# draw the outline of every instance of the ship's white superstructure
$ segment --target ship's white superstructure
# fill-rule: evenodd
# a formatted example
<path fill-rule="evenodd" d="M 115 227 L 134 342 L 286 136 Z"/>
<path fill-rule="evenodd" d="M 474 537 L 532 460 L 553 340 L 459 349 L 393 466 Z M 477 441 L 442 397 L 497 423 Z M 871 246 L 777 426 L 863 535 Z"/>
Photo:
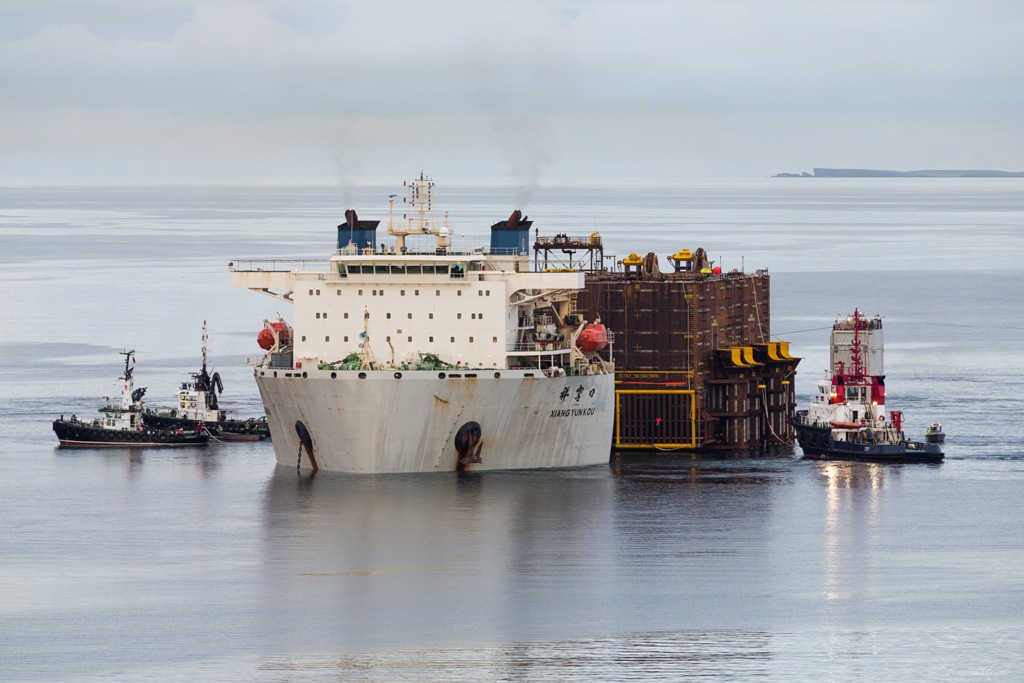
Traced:
<path fill-rule="evenodd" d="M 256 290 L 293 303 L 293 322 L 269 323 L 261 338 L 268 353 L 253 371 L 263 399 L 279 464 L 351 472 L 409 472 L 577 466 L 608 461 L 614 417 L 614 389 L 611 363 L 578 347 L 575 340 L 587 325 L 575 310 L 575 293 L 585 285 L 582 272 L 535 272 L 530 269 L 528 241 L 530 224 L 516 211 L 510 219 L 493 225 L 489 248 L 455 249 L 447 221 L 438 226 L 432 219 L 432 180 L 422 176 L 408 184 L 407 210 L 400 224 L 390 219 L 388 233 L 397 238 L 393 247 L 376 244 L 377 221 L 360 221 L 351 210 L 338 228 L 338 251 L 316 269 L 297 270 L 282 262 L 234 261 L 231 265 L 232 286 Z"/>

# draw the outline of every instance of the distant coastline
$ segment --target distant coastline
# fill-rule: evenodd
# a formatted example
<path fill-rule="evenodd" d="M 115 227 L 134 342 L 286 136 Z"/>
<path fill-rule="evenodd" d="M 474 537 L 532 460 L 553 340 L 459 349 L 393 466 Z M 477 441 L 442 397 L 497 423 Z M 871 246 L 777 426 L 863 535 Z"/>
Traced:
<path fill-rule="evenodd" d="M 1024 172 L 1018 172 L 991 170 L 925 170 L 903 171 L 845 168 L 814 168 L 812 173 L 779 173 L 770 177 L 781 178 L 877 178 L 900 177 L 923 178 L 1024 178 Z"/>

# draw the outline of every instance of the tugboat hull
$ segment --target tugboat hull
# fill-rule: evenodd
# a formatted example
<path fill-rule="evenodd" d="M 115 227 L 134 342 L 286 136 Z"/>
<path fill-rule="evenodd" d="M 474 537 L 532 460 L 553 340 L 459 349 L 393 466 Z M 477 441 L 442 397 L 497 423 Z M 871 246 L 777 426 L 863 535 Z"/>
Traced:
<path fill-rule="evenodd" d="M 855 461 L 883 463 L 940 463 L 944 458 L 944 454 L 938 444 L 904 440 L 897 443 L 867 443 L 840 440 L 835 438 L 831 429 L 806 425 L 801 423 L 798 418 L 793 418 L 793 424 L 796 430 L 798 442 L 806 459 Z"/>
<path fill-rule="evenodd" d="M 143 412 L 143 419 L 146 425 L 152 429 L 163 430 L 179 427 L 186 431 L 194 431 L 199 427 L 200 421 L 211 437 L 219 441 L 240 442 L 251 442 L 270 438 L 270 433 L 266 420 L 226 420 L 218 422 L 208 422 L 154 412 Z"/>
<path fill-rule="evenodd" d="M 54 420 L 53 429 L 57 436 L 61 447 L 171 447 L 206 446 L 209 438 L 206 434 L 187 433 L 165 430 L 146 429 L 139 431 L 106 429 L 75 421 Z"/>

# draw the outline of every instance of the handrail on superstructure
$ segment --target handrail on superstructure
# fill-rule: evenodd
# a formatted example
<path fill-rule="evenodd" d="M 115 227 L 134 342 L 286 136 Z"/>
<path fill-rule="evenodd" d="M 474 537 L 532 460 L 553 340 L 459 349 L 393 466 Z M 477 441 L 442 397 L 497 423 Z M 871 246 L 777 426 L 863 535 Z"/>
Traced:
<path fill-rule="evenodd" d="M 292 272 L 296 270 L 307 270 L 307 263 L 321 266 L 315 270 L 328 270 L 331 260 L 322 258 L 292 259 L 235 259 L 228 263 L 229 271 L 238 272 Z M 299 267 L 278 267 L 279 264 L 299 264 Z M 270 267 L 263 267 L 264 263 Z"/>

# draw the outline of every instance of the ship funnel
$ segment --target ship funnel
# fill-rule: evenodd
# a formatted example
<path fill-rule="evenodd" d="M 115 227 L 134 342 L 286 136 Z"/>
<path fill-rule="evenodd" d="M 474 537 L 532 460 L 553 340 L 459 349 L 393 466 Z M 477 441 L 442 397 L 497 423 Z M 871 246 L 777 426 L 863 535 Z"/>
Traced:
<path fill-rule="evenodd" d="M 499 254 L 529 255 L 529 231 L 532 224 L 517 208 L 507 220 L 496 223 L 491 226 L 490 254 Z"/>
<path fill-rule="evenodd" d="M 377 244 L 376 231 L 380 220 L 359 220 L 354 209 L 349 209 L 345 211 L 345 222 L 338 226 L 338 249 L 345 249 L 351 242 L 359 250 L 369 248 L 376 250 Z"/>

